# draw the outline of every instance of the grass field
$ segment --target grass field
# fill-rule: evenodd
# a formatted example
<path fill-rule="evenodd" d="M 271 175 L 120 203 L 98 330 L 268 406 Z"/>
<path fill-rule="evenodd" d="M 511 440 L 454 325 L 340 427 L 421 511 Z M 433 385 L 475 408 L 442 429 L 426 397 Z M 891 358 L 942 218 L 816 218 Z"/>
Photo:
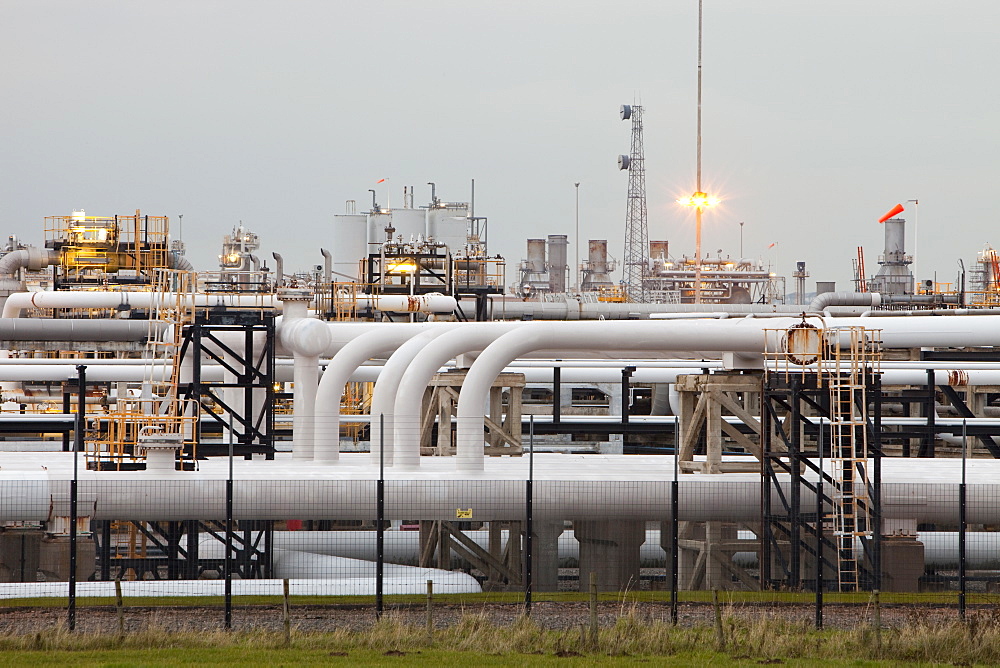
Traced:
<path fill-rule="evenodd" d="M 0 637 L 0 665 L 84 665 L 107 666 L 225 665 L 508 665 L 629 665 L 670 663 L 674 665 L 763 665 L 772 664 L 842 666 L 883 665 L 997 665 L 1000 661 L 1000 615 L 986 611 L 974 613 L 966 623 L 929 623 L 916 616 L 903 627 L 877 629 L 865 623 L 852 630 L 815 631 L 808 624 L 791 622 L 763 613 L 752 620 L 723 617 L 719 626 L 675 627 L 635 615 L 624 615 L 612 626 L 600 629 L 596 638 L 586 626 L 561 630 L 543 629 L 524 617 L 510 625 L 493 625 L 480 615 L 465 616 L 458 624 L 429 633 L 423 627 L 403 624 L 388 617 L 361 632 L 343 630 L 321 633 L 228 632 L 172 633 L 149 630 L 123 635 L 92 635 L 62 631 Z"/>
<path fill-rule="evenodd" d="M 814 594 L 810 592 L 750 591 L 724 591 L 719 593 L 724 604 L 792 603 L 813 604 Z M 956 605 L 958 594 L 954 591 L 921 593 L 880 593 L 882 605 Z M 223 597 L 126 597 L 126 605 L 148 607 L 200 606 L 222 608 Z M 518 603 L 524 599 L 521 592 L 485 592 L 470 594 L 434 594 L 434 601 L 445 604 Z M 374 606 L 374 596 L 290 596 L 291 605 L 318 605 Z M 602 593 L 598 595 L 600 601 L 628 604 L 647 602 L 669 603 L 670 591 L 630 591 L 623 593 Z M 66 608 L 68 599 L 61 597 L 15 598 L 0 600 L 0 607 Z M 534 594 L 533 600 L 537 602 L 587 602 L 589 594 L 580 592 L 548 592 Z M 831 604 L 869 604 L 873 598 L 870 592 L 824 594 L 824 602 Z M 282 596 L 233 596 L 234 605 L 244 606 L 263 605 L 282 605 Z M 677 598 L 682 603 L 711 603 L 712 591 L 681 591 Z M 1000 594 L 968 593 L 967 600 L 968 605 L 1000 605 Z M 423 595 L 397 595 L 385 597 L 386 602 L 395 605 L 422 605 L 426 599 Z M 113 597 L 77 597 L 78 607 L 116 605 Z"/>

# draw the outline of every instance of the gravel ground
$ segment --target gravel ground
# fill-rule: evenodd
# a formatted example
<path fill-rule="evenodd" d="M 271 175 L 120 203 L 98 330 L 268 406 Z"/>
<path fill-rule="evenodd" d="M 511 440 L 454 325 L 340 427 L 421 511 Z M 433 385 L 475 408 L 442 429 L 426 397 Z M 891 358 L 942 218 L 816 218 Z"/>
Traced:
<path fill-rule="evenodd" d="M 161 607 L 132 607 L 125 610 L 126 629 L 130 631 L 150 629 L 172 632 L 199 632 L 221 630 L 225 624 L 223 608 Z M 369 628 L 374 623 L 374 608 L 366 606 L 292 606 L 292 629 L 302 632 L 317 632 L 343 628 L 358 630 Z M 65 627 L 67 619 L 66 609 L 13 608 L 0 608 L 0 633 L 11 635 L 29 634 Z M 470 605 L 436 604 L 434 610 L 435 623 L 439 628 L 454 624 L 466 614 L 484 614 L 497 625 L 511 624 L 524 610 L 521 605 L 490 603 Z M 533 621 L 546 628 L 560 630 L 576 628 L 589 622 L 588 603 L 536 602 L 532 610 Z M 883 605 L 881 613 L 883 627 L 903 626 L 919 618 L 923 622 L 951 622 L 958 620 L 957 609 L 948 607 L 909 605 L 901 606 Z M 764 616 L 812 624 L 814 617 L 814 607 L 798 604 L 730 606 L 725 608 L 726 614 L 739 618 L 754 619 Z M 237 607 L 233 608 L 233 627 L 238 630 L 282 631 L 280 606 Z M 613 625 L 618 617 L 631 613 L 653 621 L 669 621 L 670 605 L 659 603 L 632 604 L 602 603 L 598 606 L 599 623 L 603 626 Z M 846 629 L 872 623 L 872 609 L 863 605 L 828 605 L 824 607 L 825 627 Z M 86 633 L 116 633 L 118 628 L 117 612 L 108 608 L 77 608 L 77 630 Z M 679 606 L 679 623 L 685 626 L 712 625 L 714 617 L 711 604 L 685 603 Z M 426 623 L 425 609 L 421 606 L 399 608 L 387 607 L 388 613 L 403 622 L 421 626 Z"/>

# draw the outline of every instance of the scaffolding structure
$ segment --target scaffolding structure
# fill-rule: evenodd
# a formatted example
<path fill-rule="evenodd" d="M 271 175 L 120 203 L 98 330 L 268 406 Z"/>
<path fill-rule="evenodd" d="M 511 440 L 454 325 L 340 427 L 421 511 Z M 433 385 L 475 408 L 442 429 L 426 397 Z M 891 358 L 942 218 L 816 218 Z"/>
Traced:
<path fill-rule="evenodd" d="M 69 216 L 50 216 L 45 219 L 45 247 L 60 252 L 60 263 L 56 270 L 55 289 L 83 286 L 118 284 L 132 284 L 149 285 L 153 283 L 155 270 L 170 267 L 169 222 L 166 216 L 147 216 L 136 210 L 134 215 L 118 215 L 109 217 L 89 216 L 80 210 Z"/>
<path fill-rule="evenodd" d="M 788 330 L 768 330 L 769 351 L 766 355 L 776 363 L 765 375 L 762 402 L 762 523 L 761 586 L 797 589 L 807 584 L 844 591 L 878 588 L 881 576 L 880 551 L 880 470 L 881 358 L 880 331 L 859 327 L 821 328 L 804 321 Z"/>

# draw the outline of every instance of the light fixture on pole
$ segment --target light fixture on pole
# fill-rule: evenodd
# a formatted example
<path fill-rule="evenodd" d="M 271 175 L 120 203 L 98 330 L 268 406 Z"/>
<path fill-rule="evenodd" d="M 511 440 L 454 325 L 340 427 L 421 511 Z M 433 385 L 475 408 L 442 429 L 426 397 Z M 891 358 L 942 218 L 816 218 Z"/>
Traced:
<path fill-rule="evenodd" d="M 719 203 L 718 199 L 699 190 L 687 197 L 678 199 L 678 203 L 695 209 L 696 219 L 695 275 L 694 280 L 694 303 L 701 304 L 701 276 L 702 262 L 701 249 L 702 213 L 705 208 L 709 208 Z"/>
<path fill-rule="evenodd" d="M 694 302 L 701 304 L 701 281 L 701 229 L 703 209 L 713 206 L 718 203 L 718 199 L 709 195 L 702 190 L 702 57 L 703 31 L 703 0 L 699 0 L 698 9 L 697 84 L 696 177 L 696 190 L 691 196 L 679 199 L 677 203 L 695 208 L 696 218 L 696 240 L 694 290 Z"/>
<path fill-rule="evenodd" d="M 581 288 L 580 273 L 580 264 L 581 252 L 579 226 L 579 182 L 575 182 L 575 235 L 576 253 L 578 257 L 577 266 L 575 269 L 575 291 L 579 294 Z"/>
<path fill-rule="evenodd" d="M 917 286 L 914 286 L 914 291 L 915 293 L 919 292 L 919 276 L 916 270 L 915 262 L 917 255 L 917 243 L 918 239 L 917 234 L 918 230 L 919 210 L 919 203 L 918 199 L 912 199 L 905 202 L 914 204 L 914 219 L 912 236 L 913 238 L 913 252 L 910 266 L 911 272 L 915 281 L 918 281 Z"/>

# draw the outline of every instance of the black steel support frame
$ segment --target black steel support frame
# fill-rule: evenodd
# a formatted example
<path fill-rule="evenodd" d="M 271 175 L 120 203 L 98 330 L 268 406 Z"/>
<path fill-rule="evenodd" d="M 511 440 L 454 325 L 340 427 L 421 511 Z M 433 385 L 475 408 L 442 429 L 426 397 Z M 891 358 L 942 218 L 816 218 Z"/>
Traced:
<path fill-rule="evenodd" d="M 254 311 L 229 311 L 220 316 L 199 316 L 194 324 L 185 328 L 185 334 L 180 354 L 182 361 L 187 354 L 192 356 L 192 382 L 183 390 L 185 398 L 195 400 L 202 409 L 202 414 L 214 418 L 224 430 L 232 426 L 234 442 L 233 455 L 248 458 L 253 454 L 264 454 L 267 459 L 274 459 L 274 353 L 275 333 L 273 315 Z M 207 381 L 202 378 L 201 367 L 202 354 L 216 362 L 236 377 L 233 383 Z M 229 455 L 228 444 L 207 444 L 201 442 L 200 420 L 196 431 L 197 451 L 199 457 Z M 218 389 L 237 388 L 244 390 L 242 406 L 231 406 L 224 401 Z M 240 354 L 218 337 L 219 333 L 239 333 L 244 337 L 244 351 Z M 264 343 L 255 347 L 255 334 L 264 333 Z M 263 395 L 262 406 L 255 408 L 255 390 L 258 396 Z M 210 399 L 222 412 L 213 411 L 205 403 Z"/>
<path fill-rule="evenodd" d="M 923 458 L 932 458 L 936 456 L 936 438 L 938 434 L 947 433 L 957 437 L 965 431 L 967 435 L 976 438 L 981 446 L 995 458 L 1000 458 L 1000 446 L 992 439 L 998 433 L 995 426 L 938 424 L 936 418 L 936 395 L 939 390 L 957 412 L 959 417 L 968 418 L 976 417 L 968 405 L 968 397 L 962 397 L 958 389 L 949 385 L 935 385 L 934 370 L 927 370 L 928 381 L 925 387 L 914 390 L 906 390 L 901 393 L 887 394 L 882 397 L 883 402 L 902 402 L 905 417 L 911 417 L 913 404 L 919 405 L 924 421 L 922 425 L 907 427 L 896 427 L 882 433 L 882 444 L 901 442 L 902 457 L 912 457 L 911 439 L 919 439 L 920 443 L 917 456 Z"/>
<path fill-rule="evenodd" d="M 203 558 L 199 552 L 199 536 L 204 535 L 210 536 L 222 544 L 226 543 L 225 521 L 210 521 L 186 520 L 161 522 L 130 522 L 147 542 L 147 556 L 133 557 L 118 554 L 112 543 L 112 521 L 94 521 L 92 525 L 98 564 L 98 578 L 103 581 L 123 579 L 130 570 L 137 579 L 167 580 L 198 579 L 207 571 L 223 572 L 225 558 Z M 233 531 L 232 573 L 242 579 L 259 579 L 272 577 L 272 550 L 273 521 L 244 521 Z"/>
<path fill-rule="evenodd" d="M 825 570 L 834 569 L 838 546 L 823 526 L 820 507 L 830 505 L 834 481 L 828 473 L 821 472 L 817 462 L 822 447 L 823 459 L 829 459 L 831 450 L 831 429 L 821 426 L 822 419 L 830 420 L 830 389 L 813 374 L 775 374 L 765 379 L 762 401 L 762 493 L 761 497 L 762 541 L 760 564 L 761 588 L 799 589 L 811 585 L 815 591 L 827 588 L 830 583 L 817 582 Z M 866 380 L 864 394 L 871 405 L 868 432 L 869 456 L 873 461 L 869 479 L 870 506 L 867 510 L 872 522 L 873 539 L 863 542 L 865 557 L 861 564 L 860 587 L 874 589 L 880 587 L 881 559 L 881 499 L 881 387 L 879 374 L 871 374 Z M 811 555 L 815 564 L 823 564 L 814 578 L 803 578 L 801 571 L 802 555 Z M 805 508 L 802 503 L 803 492 L 816 500 L 814 508 Z M 805 479 L 801 473 L 811 470 L 823 484 Z M 802 414 L 805 407 L 813 408 L 817 421 Z M 788 475 L 788 484 L 782 484 L 778 479 L 779 474 Z M 772 442 L 772 435 L 777 437 L 777 443 Z"/>

